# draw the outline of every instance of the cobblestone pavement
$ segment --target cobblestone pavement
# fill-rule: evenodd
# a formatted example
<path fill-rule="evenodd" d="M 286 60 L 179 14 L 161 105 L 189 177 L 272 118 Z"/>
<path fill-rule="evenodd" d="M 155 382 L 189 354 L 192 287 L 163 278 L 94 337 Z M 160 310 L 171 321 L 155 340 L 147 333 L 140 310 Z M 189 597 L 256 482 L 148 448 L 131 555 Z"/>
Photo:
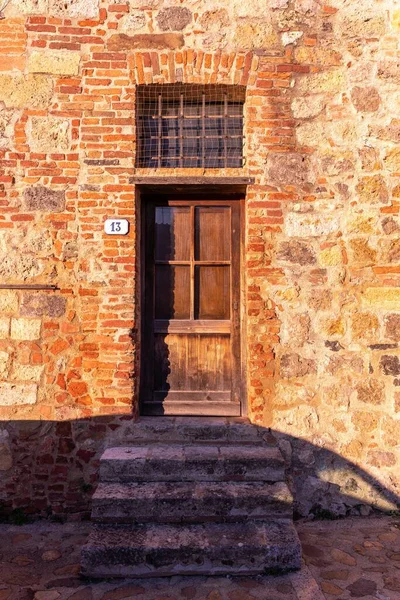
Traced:
<path fill-rule="evenodd" d="M 0 525 L 0 600 L 119 600 L 135 598 L 139 600 L 307 600 L 344 600 L 358 598 L 365 600 L 400 600 L 400 519 L 383 517 L 379 518 L 351 519 L 332 522 L 312 522 L 298 524 L 298 530 L 302 540 L 305 563 L 301 572 L 279 577 L 180 577 L 146 580 L 82 581 L 79 577 L 79 560 L 80 548 L 85 541 L 90 527 L 88 523 L 53 524 L 42 522 L 21 526 Z"/>

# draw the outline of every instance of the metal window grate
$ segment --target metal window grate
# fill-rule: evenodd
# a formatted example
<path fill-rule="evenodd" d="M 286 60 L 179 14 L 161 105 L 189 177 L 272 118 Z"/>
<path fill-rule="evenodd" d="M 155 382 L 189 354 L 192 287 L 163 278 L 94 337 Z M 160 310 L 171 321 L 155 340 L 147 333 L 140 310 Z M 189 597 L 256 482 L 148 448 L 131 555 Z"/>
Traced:
<path fill-rule="evenodd" d="M 243 109 L 246 89 L 242 86 L 226 85 L 165 84 L 163 85 L 142 85 L 137 87 L 137 166 L 151 168 L 222 168 L 243 166 Z"/>

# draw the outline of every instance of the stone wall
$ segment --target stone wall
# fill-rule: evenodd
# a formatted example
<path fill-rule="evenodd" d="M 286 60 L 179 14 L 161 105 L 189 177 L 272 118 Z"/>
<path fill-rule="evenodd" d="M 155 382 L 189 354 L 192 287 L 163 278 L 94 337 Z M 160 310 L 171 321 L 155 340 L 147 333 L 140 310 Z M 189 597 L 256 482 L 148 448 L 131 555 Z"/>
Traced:
<path fill-rule="evenodd" d="M 0 498 L 8 511 L 14 508 L 60 514 L 85 511 L 95 477 L 98 455 L 104 446 L 126 438 L 126 426 L 137 414 L 137 386 L 140 364 L 137 239 L 138 204 L 132 177 L 149 173 L 135 168 L 135 85 L 146 83 L 229 83 L 247 86 L 245 113 L 245 168 L 217 171 L 221 175 L 241 175 L 256 178 L 246 197 L 246 295 L 248 396 L 251 420 L 278 432 L 281 446 L 290 461 L 299 514 L 368 512 L 368 504 L 390 509 L 399 493 L 400 386 L 400 120 L 395 119 L 400 109 L 400 5 L 397 1 L 303 0 L 134 0 L 118 3 L 100 0 L 11 0 L 0 23 L 0 284 L 56 284 L 57 291 L 0 291 L 0 417 L 3 421 L 0 438 Z M 103 221 L 112 215 L 131 220 L 130 236 L 109 238 L 103 234 Z M 178 170 L 150 174 L 215 175 L 215 171 Z"/>

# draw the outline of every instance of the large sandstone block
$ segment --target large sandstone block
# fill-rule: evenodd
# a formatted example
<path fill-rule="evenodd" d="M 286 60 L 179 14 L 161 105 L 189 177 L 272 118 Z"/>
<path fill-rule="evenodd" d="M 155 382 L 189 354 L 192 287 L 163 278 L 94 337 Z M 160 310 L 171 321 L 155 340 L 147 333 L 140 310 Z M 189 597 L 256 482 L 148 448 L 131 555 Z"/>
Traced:
<path fill-rule="evenodd" d="M 312 265 L 316 263 L 315 253 L 313 249 L 310 245 L 300 241 L 294 240 L 292 241 L 282 242 L 277 253 L 277 258 L 281 260 L 304 266 L 305 265 Z"/>
<path fill-rule="evenodd" d="M 24 189 L 24 195 L 25 209 L 29 211 L 34 211 L 36 210 L 54 212 L 61 212 L 65 210 L 65 190 L 53 190 L 44 186 L 34 186 Z"/>
<path fill-rule="evenodd" d="M 37 319 L 19 318 L 13 318 L 11 321 L 11 338 L 15 340 L 36 340 L 40 338 L 41 326 L 41 320 Z"/>
<path fill-rule="evenodd" d="M 13 314 L 17 313 L 18 309 L 18 295 L 16 291 L 12 290 L 0 290 L 0 315 Z"/>
<path fill-rule="evenodd" d="M 96 18 L 99 14 L 99 0 L 49 0 L 49 12 L 53 15 L 75 19 L 78 18 Z"/>
<path fill-rule="evenodd" d="M 400 342 L 400 314 L 388 314 L 385 319 L 385 335 L 390 339 Z"/>
<path fill-rule="evenodd" d="M 236 17 L 243 18 L 260 18 L 261 16 L 266 19 L 270 18 L 270 9 L 282 9 L 288 7 L 288 0 L 248 0 L 244 2 L 243 0 L 230 0 L 230 2 L 226 3 L 233 12 Z"/>
<path fill-rule="evenodd" d="M 14 141 L 14 127 L 19 117 L 18 112 L 14 111 L 0 111 L 0 148 L 12 148 Z"/>
<path fill-rule="evenodd" d="M 170 30 L 175 31 L 181 31 L 191 22 L 192 18 L 192 13 L 188 8 L 184 7 L 173 6 L 164 8 L 157 14 L 156 21 L 158 26 L 162 31 L 166 31 Z"/>
<path fill-rule="evenodd" d="M 146 14 L 141 10 L 131 10 L 120 22 L 120 30 L 124 33 L 129 33 L 133 31 L 138 30 L 144 27 L 146 23 Z"/>
<path fill-rule="evenodd" d="M 324 109 L 326 105 L 326 101 L 324 95 L 315 95 L 313 96 L 307 96 L 295 98 L 292 103 L 292 112 L 294 118 L 304 119 L 314 117 L 321 113 Z"/>
<path fill-rule="evenodd" d="M 378 39 L 386 33 L 388 25 L 388 21 L 385 12 L 378 12 L 367 10 L 353 10 L 343 15 L 343 18 L 338 25 L 338 33 L 347 38 L 376 38 Z"/>
<path fill-rule="evenodd" d="M 281 45 L 281 41 L 277 33 L 271 23 L 255 21 L 253 22 L 242 22 L 238 21 L 233 39 L 233 43 L 236 48 L 245 49 L 252 49 L 274 47 L 278 47 Z"/>
<path fill-rule="evenodd" d="M 400 60 L 394 60 L 386 59 L 388 60 L 381 61 L 378 65 L 378 70 L 377 74 L 379 78 L 390 83 L 400 84 Z"/>
<path fill-rule="evenodd" d="M 28 132 L 29 144 L 32 151 L 37 152 L 63 152 L 69 150 L 71 143 L 71 138 L 70 123 L 68 119 L 64 119 L 48 116 L 50 117 L 32 117 L 28 127 Z"/>
<path fill-rule="evenodd" d="M 316 146 L 320 147 L 328 145 L 328 140 L 326 123 L 322 121 L 315 121 L 311 120 L 303 123 L 298 126 L 296 130 L 296 135 L 298 143 L 303 146 L 316 147 Z"/>
<path fill-rule="evenodd" d="M 394 376 L 396 377 L 400 375 L 400 356 L 383 355 L 380 360 L 380 366 L 384 374 Z"/>
<path fill-rule="evenodd" d="M 388 287 L 369 287 L 371 288 L 366 288 L 362 294 L 362 301 L 364 305 L 371 306 L 385 310 L 395 310 L 400 311 L 400 288 Z"/>
<path fill-rule="evenodd" d="M 9 371 L 9 363 L 10 355 L 7 351 L 0 350 L 0 377 L 6 379 L 7 376 Z"/>
<path fill-rule="evenodd" d="M 50 52 L 46 50 L 44 51 L 35 51 L 31 53 L 28 59 L 28 71 L 31 73 L 45 73 L 57 75 L 75 75 L 79 74 L 80 52 L 60 52 L 53 50 Z"/>
<path fill-rule="evenodd" d="M 2 339 L 6 339 L 9 337 L 10 331 L 10 319 L 8 318 L 1 317 L 0 320 L 0 340 Z"/>
<path fill-rule="evenodd" d="M 308 75 L 303 77 L 298 81 L 296 89 L 299 94 L 300 94 L 337 93 L 341 91 L 345 87 L 346 81 L 345 75 L 343 70 L 338 68 L 324 72 Z"/>
<path fill-rule="evenodd" d="M 5 106 L 11 108 L 32 108 L 43 109 L 48 107 L 53 93 L 53 83 L 50 77 L 42 75 L 35 75 L 31 74 L 26 76 L 22 75 L 16 75 L 0 74 L 0 102 L 4 102 Z"/>
<path fill-rule="evenodd" d="M 309 359 L 302 357 L 295 353 L 283 355 L 280 362 L 280 373 L 282 377 L 287 378 L 298 377 L 302 377 L 307 375 L 316 374 L 317 370 L 316 361 L 312 359 Z"/>
<path fill-rule="evenodd" d="M 311 169 L 310 159 L 305 155 L 294 153 L 270 153 L 267 162 L 268 168 L 268 183 L 282 187 L 291 185 L 302 188 L 309 188 L 314 179 Z"/>
<path fill-rule="evenodd" d="M 379 405 L 383 403 L 385 399 L 385 386 L 383 382 L 376 379 L 371 379 L 364 381 L 357 386 L 357 399 L 361 402 L 374 405 Z"/>
<path fill-rule="evenodd" d="M 361 87 L 357 86 L 351 90 L 351 97 L 354 107 L 360 112 L 374 112 L 378 110 L 381 103 L 381 98 L 377 88 L 372 86 Z"/>
<path fill-rule="evenodd" d="M 4 383 L 0 383 L 0 406 L 15 406 L 29 404 L 34 404 L 37 402 L 38 386 L 34 384 Z"/>
<path fill-rule="evenodd" d="M 400 173 L 400 147 L 394 147 L 387 152 L 384 158 L 384 164 L 388 171 L 392 173 Z"/>
<path fill-rule="evenodd" d="M 365 202 L 373 204 L 378 203 L 385 203 L 388 201 L 389 197 L 388 189 L 385 181 L 383 177 L 379 175 L 372 176 L 367 176 L 360 179 L 356 187 L 356 191 L 361 202 Z"/>
<path fill-rule="evenodd" d="M 12 378 L 19 381 L 30 381 L 39 382 L 44 369 L 43 365 L 38 366 L 17 364 L 13 369 Z"/>
<path fill-rule="evenodd" d="M 21 315 L 26 316 L 34 316 L 38 317 L 42 316 L 59 317 L 65 314 L 66 308 L 66 298 L 59 296 L 52 296 L 44 294 L 30 294 L 24 294 L 21 306 Z"/>
<path fill-rule="evenodd" d="M 3 281 L 16 280 L 20 280 L 24 281 L 37 275 L 43 270 L 43 267 L 34 255 L 23 254 L 17 255 L 14 253 L 0 253 L 0 277 Z"/>
<path fill-rule="evenodd" d="M 48 0 L 18 0 L 18 2 L 12 2 L 7 6 L 6 15 L 15 16 L 35 14 L 46 14 L 48 9 Z"/>
<path fill-rule="evenodd" d="M 322 214 L 308 213 L 289 213 L 286 218 L 285 223 L 285 234 L 291 237 L 315 237 L 332 234 L 340 230 L 340 218 L 337 214 L 327 213 Z"/>

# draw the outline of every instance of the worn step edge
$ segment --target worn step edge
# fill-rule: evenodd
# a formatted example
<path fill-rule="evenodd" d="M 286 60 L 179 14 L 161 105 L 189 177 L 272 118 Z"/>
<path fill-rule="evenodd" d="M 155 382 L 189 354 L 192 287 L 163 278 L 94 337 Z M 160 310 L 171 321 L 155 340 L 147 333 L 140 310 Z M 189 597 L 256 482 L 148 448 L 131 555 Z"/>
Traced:
<path fill-rule="evenodd" d="M 208 446 L 171 444 L 164 446 L 156 446 L 148 447 L 142 446 L 116 447 L 107 449 L 102 456 L 100 462 L 100 480 L 109 482 L 138 481 L 211 481 L 215 480 L 280 481 L 284 479 L 284 460 L 280 451 L 277 447 L 262 446 Z"/>
<path fill-rule="evenodd" d="M 93 496 L 92 503 L 92 520 L 99 522 L 118 523 L 170 523 L 216 521 L 264 520 L 270 518 L 292 518 L 293 497 L 284 481 L 268 484 L 261 482 L 150 482 L 128 483 L 109 483 L 101 482 Z"/>
<path fill-rule="evenodd" d="M 94 578 L 107 577 L 149 577 L 202 574 L 206 575 L 229 574 L 233 575 L 286 572 L 300 568 L 301 551 L 297 532 L 291 522 L 265 522 L 218 524 L 214 523 L 181 526 L 155 525 L 130 526 L 126 525 L 94 525 L 87 544 L 82 548 L 81 563 L 81 575 Z"/>
<path fill-rule="evenodd" d="M 142 417 L 132 425 L 125 435 L 125 440 L 137 444 L 176 442 L 177 443 L 193 443 L 198 444 L 216 442 L 223 444 L 239 443 L 244 444 L 274 444 L 276 441 L 270 430 L 251 423 L 248 419 L 242 418 L 208 417 L 163 417 L 159 418 L 155 417 Z"/>

